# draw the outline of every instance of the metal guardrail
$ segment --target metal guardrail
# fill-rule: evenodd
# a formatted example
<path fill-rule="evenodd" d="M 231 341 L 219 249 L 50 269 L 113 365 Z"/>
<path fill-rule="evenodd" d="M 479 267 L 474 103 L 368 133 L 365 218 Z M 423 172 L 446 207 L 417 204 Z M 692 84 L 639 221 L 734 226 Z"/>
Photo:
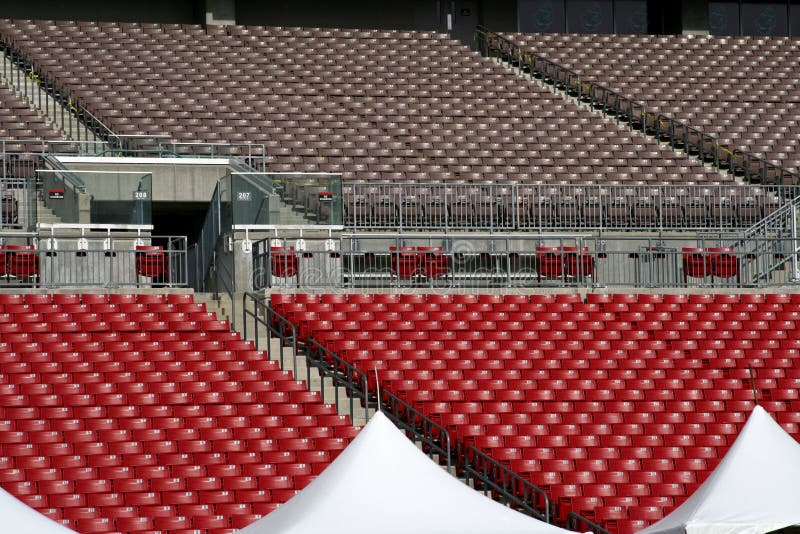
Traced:
<path fill-rule="evenodd" d="M 187 285 L 186 237 L 181 236 L 152 236 L 145 237 L 113 235 L 82 235 L 53 233 L 41 240 L 34 234 L 17 233 L 0 236 L 0 286 L 50 288 L 85 287 L 119 288 L 124 287 L 152 288 L 183 287 Z"/>
<path fill-rule="evenodd" d="M 574 512 L 570 512 L 567 516 L 567 519 L 565 527 L 569 530 L 576 532 L 580 532 L 584 533 L 591 532 L 595 534 L 611 534 L 609 531 L 598 524 Z"/>
<path fill-rule="evenodd" d="M 27 231 L 34 231 L 38 219 L 37 192 L 34 180 L 27 178 L 5 178 L 0 178 L 0 231 L 20 230 Z"/>
<path fill-rule="evenodd" d="M 96 140 L 106 141 L 114 135 L 108 127 L 79 103 L 73 100 L 67 92 L 47 77 L 41 75 L 35 64 L 28 59 L 5 40 L 0 40 L 0 46 L 3 50 L 3 77 L 27 100 L 33 104 L 66 136 L 80 143 L 84 141 L 92 142 L 96 148 L 102 148 L 102 144 L 96 144 Z"/>
<path fill-rule="evenodd" d="M 298 343 L 298 336 L 303 336 L 299 325 L 292 322 L 265 303 L 265 298 L 252 293 L 243 294 L 243 307 L 245 315 L 253 319 L 255 327 L 253 338 L 259 339 L 259 328 L 265 328 L 270 337 L 275 336 L 282 347 L 290 347 L 295 373 L 297 372 L 297 355 L 304 346 L 308 363 L 306 380 L 310 382 L 310 370 L 312 365 L 318 369 L 323 380 L 330 377 L 334 386 L 346 388 L 350 401 L 350 416 L 352 421 L 354 414 L 354 400 L 359 400 L 367 417 L 371 399 L 378 401 L 382 412 L 416 441 L 420 442 L 429 456 L 438 455 L 440 461 L 445 460 L 448 472 L 452 472 L 451 458 L 455 457 L 463 469 L 465 483 L 492 495 L 502 503 L 545 522 L 551 522 L 555 515 L 552 504 L 546 492 L 474 446 L 469 446 L 460 452 L 452 448 L 449 431 L 420 412 L 390 391 L 380 389 L 380 398 L 376 397 L 378 389 L 377 384 L 370 384 L 367 373 L 359 369 L 326 348 L 309 334 L 303 346 Z M 590 524 L 588 520 L 576 514 L 575 520 Z M 281 368 L 285 366 L 282 348 L 280 358 Z M 608 534 L 600 526 L 596 534 Z M 245 339 L 249 335 L 245 321 Z M 248 303 L 253 304 L 253 311 L 249 309 Z"/>
<path fill-rule="evenodd" d="M 411 434 L 423 445 L 423 449 L 430 457 L 434 455 L 438 456 L 440 464 L 445 466 L 448 472 L 452 473 L 452 460 L 454 451 L 452 447 L 450 434 L 445 428 L 423 414 L 411 405 L 390 391 L 381 388 L 379 402 L 381 411 L 401 429 Z"/>
<path fill-rule="evenodd" d="M 787 204 L 800 194 L 800 187 L 789 186 L 685 185 L 566 185 L 524 184 L 437 184 L 382 182 L 378 183 L 345 183 L 343 195 L 344 221 L 346 226 L 355 230 L 389 229 L 407 231 L 438 229 L 446 231 L 469 230 L 503 231 L 520 230 L 608 231 L 615 230 L 635 231 L 714 230 L 723 231 L 748 228 Z"/>
<path fill-rule="evenodd" d="M 551 504 L 546 492 L 474 446 L 469 446 L 466 450 L 464 457 L 464 474 L 466 483 L 487 494 L 492 493 L 497 495 L 502 503 L 547 523 L 551 523 Z"/>
<path fill-rule="evenodd" d="M 254 324 L 253 336 L 257 340 L 262 327 L 270 338 L 277 337 L 281 347 L 290 347 L 295 376 L 297 372 L 297 358 L 299 354 L 306 358 L 307 383 L 310 383 L 311 366 L 318 370 L 323 381 L 329 378 L 335 388 L 342 387 L 348 392 L 350 417 L 354 420 L 356 406 L 360 404 L 364 411 L 364 419 L 368 420 L 370 408 L 380 410 L 414 441 L 420 443 L 429 456 L 437 455 L 441 463 L 452 473 L 453 452 L 450 435 L 446 429 L 423 414 L 390 391 L 381 390 L 378 398 L 376 385 L 370 383 L 367 373 L 342 358 L 309 336 L 303 340 L 298 340 L 298 335 L 302 335 L 298 326 L 267 305 L 255 293 L 244 293 L 242 303 L 245 318 L 244 337 L 249 337 L 248 318 L 252 319 Z M 282 350 L 279 359 L 283 369 L 285 364 Z M 252 311 L 248 304 L 254 305 Z M 335 402 L 339 401 L 337 392 Z"/>
<path fill-rule="evenodd" d="M 302 250 L 290 241 L 265 239 L 253 243 L 253 288 L 317 288 L 326 290 L 349 288 L 533 288 L 544 287 L 599 288 L 603 287 L 680 288 L 692 287 L 731 288 L 781 286 L 796 283 L 800 275 L 787 261 L 798 248 L 797 239 L 788 235 L 760 236 L 744 239 L 738 234 L 700 235 L 692 237 L 648 237 L 632 235 L 594 236 L 571 234 L 428 234 L 348 234 L 336 239 L 302 239 Z"/>
<path fill-rule="evenodd" d="M 309 335 L 305 343 L 307 362 L 307 372 L 312 365 L 317 368 L 322 378 L 331 377 L 334 387 L 344 387 L 350 399 L 350 415 L 352 420 L 354 413 L 353 399 L 360 399 L 367 419 L 371 405 L 374 401 L 374 409 L 382 412 L 399 428 L 404 431 L 415 442 L 420 443 L 429 457 L 438 456 L 441 463 L 451 472 L 452 451 L 449 433 L 442 427 L 391 392 L 371 385 L 367 373 L 342 358 L 337 354 L 329 350 Z"/>
<path fill-rule="evenodd" d="M 435 454 L 450 473 L 452 468 L 452 451 L 449 432 L 390 391 L 379 388 L 378 384 L 371 385 L 367 373 L 334 353 L 312 338 L 310 332 L 305 343 L 307 361 L 310 365 L 306 367 L 310 373 L 310 366 L 316 367 L 323 378 L 330 377 L 335 387 L 344 387 L 350 398 L 350 409 L 351 421 L 353 416 L 353 398 L 360 399 L 367 415 L 373 400 L 375 409 L 384 413 L 397 427 L 406 432 L 412 440 L 421 444 L 425 452 L 432 458 Z"/>
<path fill-rule="evenodd" d="M 639 130 L 662 141 L 668 141 L 673 149 L 681 150 L 708 163 L 712 163 L 719 171 L 743 177 L 751 184 L 800 185 L 800 175 L 747 151 L 721 143 L 717 138 L 665 114 L 647 110 L 645 105 L 595 82 L 583 82 L 579 74 L 545 57 L 523 49 L 512 41 L 479 25 L 474 32 L 475 42 L 480 52 L 488 57 L 499 57 L 518 69 L 567 94 L 628 124 L 632 130 Z"/>

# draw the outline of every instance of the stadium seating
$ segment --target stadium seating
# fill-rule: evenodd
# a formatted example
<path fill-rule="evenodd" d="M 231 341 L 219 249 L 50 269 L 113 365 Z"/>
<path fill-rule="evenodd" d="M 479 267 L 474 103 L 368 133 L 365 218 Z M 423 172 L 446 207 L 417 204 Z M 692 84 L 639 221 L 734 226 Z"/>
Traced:
<path fill-rule="evenodd" d="M 230 533 L 265 515 L 311 481 L 349 442 L 357 430 L 333 406 L 321 403 L 319 395 L 257 351 L 188 294 L 88 294 L 22 295 L 4 294 L 0 296 L 0 485 L 23 501 L 79 532 L 191 532 Z"/>
<path fill-rule="evenodd" d="M 797 156 L 798 122 L 797 102 L 800 92 L 793 74 L 800 67 L 794 39 L 778 37 L 728 37 L 689 35 L 660 36 L 646 35 L 509 34 L 504 35 L 525 49 L 543 56 L 579 74 L 583 81 L 598 83 L 645 104 L 650 112 L 663 113 L 712 135 L 733 148 L 744 149 L 796 171 L 800 168 Z"/>
<path fill-rule="evenodd" d="M 625 534 L 655 521 L 681 503 L 702 482 L 731 444 L 754 405 L 754 396 L 796 438 L 800 437 L 798 380 L 800 295 L 768 294 L 666 295 L 608 294 L 570 295 L 482 295 L 440 294 L 311 295 L 272 295 L 272 307 L 298 326 L 298 338 L 312 337 L 369 374 L 378 369 L 382 390 L 390 390 L 449 429 L 461 446 L 473 444 L 548 492 L 562 521 L 571 510 Z"/>
<path fill-rule="evenodd" d="M 54 141 L 63 140 L 60 135 L 41 115 L 4 83 L 0 83 L 0 139 L 9 140 L 14 140 L 14 142 L 6 142 L 6 150 L 18 151 L 33 150 L 40 144 L 31 141 Z"/>
<path fill-rule="evenodd" d="M 230 26 L 212 27 L 126 23 L 0 21 L 0 37 L 33 63 L 36 71 L 61 86 L 116 133 L 162 136 L 178 141 L 263 142 L 269 171 L 342 172 L 345 179 L 425 182 L 612 183 L 725 183 L 733 180 L 618 124 L 605 120 L 534 83 L 514 76 L 507 69 L 442 34 L 421 32 Z"/>

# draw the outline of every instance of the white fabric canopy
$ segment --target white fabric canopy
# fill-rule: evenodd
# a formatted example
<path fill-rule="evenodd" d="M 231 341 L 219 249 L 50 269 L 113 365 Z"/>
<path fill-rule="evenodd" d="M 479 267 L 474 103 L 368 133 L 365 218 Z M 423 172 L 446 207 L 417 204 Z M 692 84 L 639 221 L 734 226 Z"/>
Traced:
<path fill-rule="evenodd" d="M 75 532 L 54 521 L 22 502 L 0 487 L 0 531 L 16 534 L 75 534 Z"/>
<path fill-rule="evenodd" d="M 243 534 L 340 534 L 484 534 L 488 533 L 567 534 L 565 530 L 519 513 L 488 498 L 448 474 L 423 453 L 381 413 L 376 413 L 355 439 L 325 471 L 302 491 L 282 506 L 239 532 Z"/>
<path fill-rule="evenodd" d="M 800 445 L 776 423 L 762 407 L 756 406 L 738 437 L 725 456 L 708 478 L 684 503 L 663 519 L 643 530 L 638 534 L 761 534 L 800 523 Z"/>

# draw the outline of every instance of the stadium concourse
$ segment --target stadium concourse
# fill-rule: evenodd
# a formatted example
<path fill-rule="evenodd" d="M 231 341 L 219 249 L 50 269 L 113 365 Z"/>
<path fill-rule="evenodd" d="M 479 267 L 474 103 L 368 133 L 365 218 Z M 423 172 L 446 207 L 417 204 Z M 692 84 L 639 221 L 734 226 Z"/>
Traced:
<path fill-rule="evenodd" d="M 461 496 L 480 519 L 543 532 L 691 532 L 700 517 L 708 534 L 762 534 L 800 523 L 796 491 L 777 497 L 762 479 L 795 479 L 800 428 L 800 193 L 797 173 L 793 41 L 783 38 L 676 37 L 500 33 L 476 27 L 474 48 L 438 31 L 19 19 L 0 19 L 3 62 L 0 84 L 0 183 L 0 521 L 9 509 L 36 532 L 215 534 L 284 531 L 282 525 L 336 523 L 331 506 L 349 499 L 348 522 L 372 487 L 347 488 L 345 482 L 421 473 L 369 496 L 413 522 L 415 509 L 389 497 L 406 496 L 432 518 L 434 486 Z M 177 195 L 200 170 L 213 175 L 201 210 Z M 447 500 L 437 518 L 406 529 L 433 534 L 452 531 L 455 500 Z M 762 445 L 787 468 L 752 469 Z M 707 502 L 745 518 L 733 522 L 698 505 Z M 359 460 L 371 432 L 388 440 Z M 717 487 L 751 481 L 727 502 Z M 159 180 L 184 164 L 188 170 L 168 188 Z M 743 54 L 741 87 L 729 83 Z M 321 518 L 297 507 L 316 500 Z M 715 104 L 698 106 L 693 96 L 707 96 Z"/>

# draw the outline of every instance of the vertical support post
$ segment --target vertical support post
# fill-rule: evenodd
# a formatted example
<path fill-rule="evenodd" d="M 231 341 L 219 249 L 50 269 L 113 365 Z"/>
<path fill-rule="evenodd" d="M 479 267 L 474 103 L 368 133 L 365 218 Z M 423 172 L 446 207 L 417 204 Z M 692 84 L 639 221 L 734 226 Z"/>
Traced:
<path fill-rule="evenodd" d="M 791 223 L 791 236 L 792 248 L 791 252 L 792 264 L 792 269 L 791 280 L 796 281 L 800 278 L 800 274 L 798 271 L 798 259 L 797 255 L 798 251 L 797 234 L 797 205 L 792 201 L 791 208 L 791 215 L 790 219 Z"/>

